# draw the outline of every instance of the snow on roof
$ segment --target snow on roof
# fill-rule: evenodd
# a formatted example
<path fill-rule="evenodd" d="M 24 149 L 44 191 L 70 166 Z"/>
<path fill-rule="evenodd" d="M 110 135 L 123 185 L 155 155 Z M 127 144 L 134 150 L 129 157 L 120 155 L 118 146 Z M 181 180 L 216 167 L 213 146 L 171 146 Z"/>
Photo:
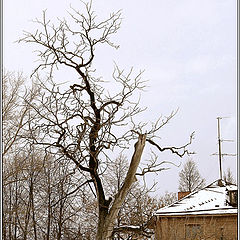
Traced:
<path fill-rule="evenodd" d="M 226 185 L 226 183 L 222 181 L 223 185 L 219 187 L 218 180 L 217 180 L 203 189 L 193 192 L 176 202 L 168 206 L 162 208 L 156 211 L 154 215 L 174 216 L 179 215 L 189 215 L 222 214 L 226 214 L 237 213 L 237 208 L 227 205 L 227 198 L 228 200 L 227 191 L 233 191 L 237 190 L 237 185 Z"/>

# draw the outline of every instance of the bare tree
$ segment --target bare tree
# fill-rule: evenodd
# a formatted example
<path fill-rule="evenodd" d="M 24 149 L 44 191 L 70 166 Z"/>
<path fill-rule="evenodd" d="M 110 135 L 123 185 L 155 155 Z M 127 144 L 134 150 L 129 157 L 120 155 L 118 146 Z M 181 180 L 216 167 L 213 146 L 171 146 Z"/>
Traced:
<path fill-rule="evenodd" d="M 27 136 L 26 127 L 32 118 L 29 104 L 26 104 L 25 99 L 27 99 L 29 103 L 35 98 L 39 91 L 34 85 L 27 90 L 26 85 L 25 87 L 26 81 L 22 73 L 19 73 L 4 71 L 2 81 L 2 99 L 3 103 L 2 108 L 3 146 L 2 150 L 3 176 L 3 215 L 3 239 L 17 239 L 21 231 L 25 240 L 28 233 L 28 226 L 30 214 L 30 208 L 34 207 L 31 205 L 33 198 L 32 192 L 33 180 L 33 170 L 28 163 L 29 158 L 25 156 L 29 149 L 27 147 L 27 142 L 23 136 Z M 29 199 L 25 202 L 21 204 L 28 205 L 26 212 L 23 206 L 20 210 L 21 199 Z M 29 171 L 29 175 L 26 175 L 26 167 Z"/>
<path fill-rule="evenodd" d="M 23 74 L 19 73 L 5 71 L 3 77 L 3 150 L 2 154 L 3 166 L 3 183 L 2 187 L 3 195 L 3 212 L 2 217 L 3 239 L 55 239 L 65 238 L 68 239 L 86 239 L 80 237 L 79 228 L 80 210 L 82 206 L 82 199 L 84 199 L 79 190 L 79 179 L 72 167 L 73 164 L 71 160 L 63 159 L 59 162 L 53 155 L 46 154 L 43 148 L 37 146 L 32 144 L 32 139 L 27 137 L 31 133 L 28 128 L 31 121 L 34 121 L 34 115 L 29 105 L 39 92 L 39 89 L 33 84 L 32 88 L 27 89 L 27 84 Z"/>
<path fill-rule="evenodd" d="M 227 168 L 227 170 L 228 171 L 224 172 L 223 180 L 227 183 L 230 184 L 235 184 L 236 182 L 234 178 L 233 174 L 230 168 Z"/>
<path fill-rule="evenodd" d="M 188 159 L 186 163 L 184 164 L 183 168 L 179 174 L 179 191 L 187 191 L 192 192 L 196 190 L 201 189 L 205 184 L 205 179 L 201 177 L 196 164 L 192 159 Z"/>
<path fill-rule="evenodd" d="M 22 73 L 18 73 L 7 71 L 5 70 L 3 74 L 2 83 L 2 99 L 3 103 L 2 110 L 3 135 L 3 147 L 2 156 L 6 155 L 6 153 L 14 149 L 14 144 L 19 144 L 19 139 L 21 139 L 21 144 L 23 140 L 22 136 L 24 135 L 25 131 L 24 127 L 26 127 L 31 119 L 30 112 L 30 105 L 24 101 L 32 102 L 39 92 L 37 85 L 32 84 L 32 86 L 27 89 L 26 84 L 26 79 Z"/>
<path fill-rule="evenodd" d="M 121 12 L 112 13 L 109 18 L 103 21 L 98 21 L 90 3 L 85 4 L 85 14 L 71 8 L 70 17 L 74 20 L 71 25 L 65 20 L 59 20 L 57 25 L 52 24 L 46 17 L 46 12 L 43 12 L 43 20 L 36 19 L 36 23 L 41 27 L 33 33 L 27 32 L 20 42 L 33 43 L 39 47 L 38 56 L 42 62 L 37 67 L 33 73 L 42 90 L 42 94 L 32 102 L 26 101 L 33 110 L 38 118 L 30 122 L 31 137 L 35 144 L 40 144 L 45 147 L 45 151 L 58 157 L 58 161 L 65 159 L 70 159 L 79 173 L 79 187 L 88 187 L 97 200 L 98 210 L 96 240 L 111 239 L 119 211 L 135 179 L 146 142 L 150 143 L 157 151 L 168 151 L 181 157 L 186 154 L 190 154 L 187 148 L 192 141 L 193 133 L 188 143 L 179 147 L 162 147 L 155 141 L 158 130 L 168 123 L 175 114 L 173 111 L 166 119 L 162 117 L 155 123 L 149 126 L 144 123 L 134 124 L 134 116 L 143 111 L 136 99 L 136 93 L 144 88 L 144 82 L 141 78 L 142 71 L 135 75 L 133 69 L 128 72 L 123 71 L 116 65 L 112 76 L 119 93 L 109 93 L 105 87 L 103 79 L 95 77 L 95 71 L 92 65 L 96 47 L 101 44 L 106 44 L 112 47 L 118 48 L 109 38 L 120 29 L 121 17 Z M 132 155 L 125 178 L 118 192 L 113 196 L 107 197 L 104 185 L 104 174 L 110 163 L 114 161 L 113 155 L 133 145 L 135 141 Z M 75 83 L 66 90 L 62 89 L 59 85 L 52 81 L 52 73 L 61 65 L 65 66 L 69 71 L 73 70 L 79 76 Z M 154 160 L 149 163 L 140 174 L 141 175 L 162 170 L 158 163 Z M 37 73 L 44 68 L 50 69 L 49 81 L 43 83 Z"/>
<path fill-rule="evenodd" d="M 176 201 L 177 201 L 177 198 L 176 193 L 170 192 L 165 192 L 165 193 L 162 197 L 161 195 L 159 199 L 158 197 L 158 204 L 160 208 L 164 207 L 171 204 Z"/>

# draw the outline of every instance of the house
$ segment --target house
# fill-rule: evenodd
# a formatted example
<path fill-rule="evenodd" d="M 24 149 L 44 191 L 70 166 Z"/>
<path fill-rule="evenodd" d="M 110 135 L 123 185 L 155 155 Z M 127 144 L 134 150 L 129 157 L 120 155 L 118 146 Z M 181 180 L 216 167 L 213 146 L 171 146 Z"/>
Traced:
<path fill-rule="evenodd" d="M 224 240 L 233 240 L 237 239 L 237 186 L 232 184 L 228 184 L 222 180 L 218 180 L 202 189 L 191 193 L 178 200 L 178 201 L 168 206 L 162 208 L 156 211 L 152 219 L 153 227 L 155 231 L 155 240 L 190 240 L 194 239 L 201 240 L 206 239 L 211 240 L 215 239 Z"/>

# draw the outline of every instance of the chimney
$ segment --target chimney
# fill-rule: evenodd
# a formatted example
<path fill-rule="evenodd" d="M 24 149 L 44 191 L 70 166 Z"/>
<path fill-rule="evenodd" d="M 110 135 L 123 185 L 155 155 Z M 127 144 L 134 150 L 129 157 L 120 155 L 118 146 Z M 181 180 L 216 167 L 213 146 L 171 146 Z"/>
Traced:
<path fill-rule="evenodd" d="M 219 187 L 223 187 L 224 185 L 224 184 L 222 180 L 223 179 L 219 179 L 218 181 L 218 185 Z"/>
<path fill-rule="evenodd" d="M 188 192 L 178 192 L 178 200 L 179 200 L 190 194 L 189 190 Z"/>

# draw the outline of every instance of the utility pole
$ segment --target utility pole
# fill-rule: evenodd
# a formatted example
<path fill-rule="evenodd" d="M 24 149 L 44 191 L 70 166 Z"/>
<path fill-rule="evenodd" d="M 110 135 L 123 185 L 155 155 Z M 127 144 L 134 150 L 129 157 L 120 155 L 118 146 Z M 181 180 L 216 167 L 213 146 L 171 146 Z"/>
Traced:
<path fill-rule="evenodd" d="M 221 181 L 223 179 L 222 174 L 222 161 L 221 156 L 222 158 L 221 149 L 221 145 L 220 130 L 220 119 L 222 119 L 221 117 L 217 117 L 218 123 L 218 149 L 219 153 L 218 151 L 219 159 L 220 173 L 220 177 Z"/>

